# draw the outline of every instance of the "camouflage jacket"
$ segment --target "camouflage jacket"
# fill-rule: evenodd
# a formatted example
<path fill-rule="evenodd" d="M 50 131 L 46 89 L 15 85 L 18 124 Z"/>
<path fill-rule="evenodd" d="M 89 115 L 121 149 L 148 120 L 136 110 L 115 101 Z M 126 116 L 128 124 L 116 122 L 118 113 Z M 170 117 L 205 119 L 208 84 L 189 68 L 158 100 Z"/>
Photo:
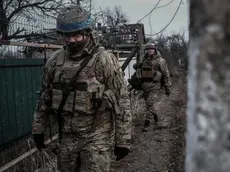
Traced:
<path fill-rule="evenodd" d="M 147 63 L 150 61 L 152 64 L 152 68 L 157 71 L 158 71 L 162 74 L 162 78 L 161 82 L 157 83 L 151 82 L 145 82 L 142 84 L 142 88 L 144 91 L 148 91 L 156 89 L 160 89 L 161 87 L 161 85 L 162 83 L 164 87 L 169 87 L 171 86 L 171 82 L 170 75 L 167 65 L 166 60 L 163 58 L 162 57 L 159 51 L 157 51 L 157 53 L 152 59 L 148 59 L 148 58 L 146 55 L 144 58 L 142 64 Z"/>
<path fill-rule="evenodd" d="M 115 133 L 115 143 L 117 146 L 130 147 L 130 143 L 129 142 L 131 138 L 132 118 L 132 114 L 131 116 L 129 97 L 128 99 L 127 84 L 123 72 L 122 72 L 117 59 L 113 54 L 108 52 L 104 50 L 102 53 L 100 53 L 95 66 L 95 71 L 96 79 L 101 83 L 105 84 L 105 92 L 108 91 L 112 92 L 116 98 L 117 112 L 119 113 L 114 113 Z M 33 128 L 32 133 L 37 134 L 45 132 L 46 127 L 48 123 L 48 117 L 52 108 L 52 88 L 54 76 L 54 72 L 56 68 L 56 57 L 54 54 L 47 62 L 45 66 L 43 75 L 42 76 L 42 82 L 41 95 L 40 99 L 37 104 L 34 114 Z"/>

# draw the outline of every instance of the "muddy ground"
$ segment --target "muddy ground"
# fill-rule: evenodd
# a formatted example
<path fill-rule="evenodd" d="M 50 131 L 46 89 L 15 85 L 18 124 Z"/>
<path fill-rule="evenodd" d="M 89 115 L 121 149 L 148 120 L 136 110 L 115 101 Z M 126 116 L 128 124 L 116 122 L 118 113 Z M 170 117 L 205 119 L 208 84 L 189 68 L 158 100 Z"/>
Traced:
<path fill-rule="evenodd" d="M 169 98 L 164 95 L 164 91 L 162 90 L 157 101 L 156 106 L 157 110 L 159 114 L 160 120 L 159 126 L 152 124 L 150 130 L 147 132 L 142 132 L 143 121 L 144 113 L 144 103 L 143 99 L 134 98 L 132 100 L 136 99 L 136 102 L 132 104 L 135 116 L 134 124 L 133 143 L 130 154 L 119 162 L 113 162 L 113 172 L 180 172 L 184 172 L 185 145 L 185 136 L 186 98 L 186 78 L 182 75 L 182 76 L 173 78 L 173 82 L 172 93 Z"/>

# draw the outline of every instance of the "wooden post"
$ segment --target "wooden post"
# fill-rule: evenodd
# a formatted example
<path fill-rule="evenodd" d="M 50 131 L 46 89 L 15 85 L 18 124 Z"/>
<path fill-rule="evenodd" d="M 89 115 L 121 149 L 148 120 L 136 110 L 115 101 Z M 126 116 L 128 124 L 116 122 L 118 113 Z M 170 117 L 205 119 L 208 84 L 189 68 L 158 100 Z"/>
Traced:
<path fill-rule="evenodd" d="M 8 45 L 17 46 L 32 47 L 42 48 L 53 49 L 60 49 L 64 47 L 62 45 L 48 44 L 33 43 L 31 42 L 14 42 L 6 40 L 4 40 L 0 39 L 0 46 L 3 45 Z"/>

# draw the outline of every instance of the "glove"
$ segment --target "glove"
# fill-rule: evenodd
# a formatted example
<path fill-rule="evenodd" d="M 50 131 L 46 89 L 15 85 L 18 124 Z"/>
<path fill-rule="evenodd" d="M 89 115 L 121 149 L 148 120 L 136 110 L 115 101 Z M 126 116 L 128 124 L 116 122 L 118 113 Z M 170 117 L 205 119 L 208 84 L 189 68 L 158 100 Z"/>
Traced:
<path fill-rule="evenodd" d="M 38 150 L 40 151 L 45 147 L 44 142 L 44 134 L 34 134 L 33 137 L 33 139 L 35 143 Z"/>
<path fill-rule="evenodd" d="M 165 87 L 165 96 L 166 94 L 168 98 L 171 93 L 170 87 Z"/>
<path fill-rule="evenodd" d="M 115 146 L 114 153 L 116 157 L 116 161 L 119 161 L 120 160 L 129 154 L 130 150 L 128 148 L 120 147 Z"/>

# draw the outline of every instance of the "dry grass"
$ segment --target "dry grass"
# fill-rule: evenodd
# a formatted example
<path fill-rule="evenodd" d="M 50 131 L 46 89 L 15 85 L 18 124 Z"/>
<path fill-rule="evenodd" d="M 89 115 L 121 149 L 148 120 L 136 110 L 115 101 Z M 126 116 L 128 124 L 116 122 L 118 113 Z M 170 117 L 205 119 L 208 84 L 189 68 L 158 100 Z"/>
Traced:
<path fill-rule="evenodd" d="M 38 160 L 36 160 L 41 162 L 41 166 L 39 169 L 39 166 L 37 166 L 37 163 L 36 165 L 34 161 L 33 165 L 34 165 L 36 170 L 33 172 L 59 172 L 58 167 L 57 169 L 57 164 L 56 159 L 53 159 L 44 149 L 41 153 L 41 155 L 40 155 Z"/>
<path fill-rule="evenodd" d="M 58 172 L 56 158 L 51 154 L 50 149 L 45 150 L 43 149 L 42 151 L 37 153 L 37 155 L 33 155 L 33 154 L 30 155 L 31 165 L 32 166 L 31 169 L 34 169 L 34 172 Z M 30 143 L 28 142 L 29 147 L 30 147 Z M 31 141 L 32 142 L 33 142 L 32 138 Z"/>
<path fill-rule="evenodd" d="M 142 96 L 143 92 L 141 91 L 132 91 L 130 94 L 130 95 L 131 111 L 133 115 L 133 120 L 135 120 L 139 118 L 142 114 L 144 114 L 145 109 L 144 105 L 144 101 Z"/>

